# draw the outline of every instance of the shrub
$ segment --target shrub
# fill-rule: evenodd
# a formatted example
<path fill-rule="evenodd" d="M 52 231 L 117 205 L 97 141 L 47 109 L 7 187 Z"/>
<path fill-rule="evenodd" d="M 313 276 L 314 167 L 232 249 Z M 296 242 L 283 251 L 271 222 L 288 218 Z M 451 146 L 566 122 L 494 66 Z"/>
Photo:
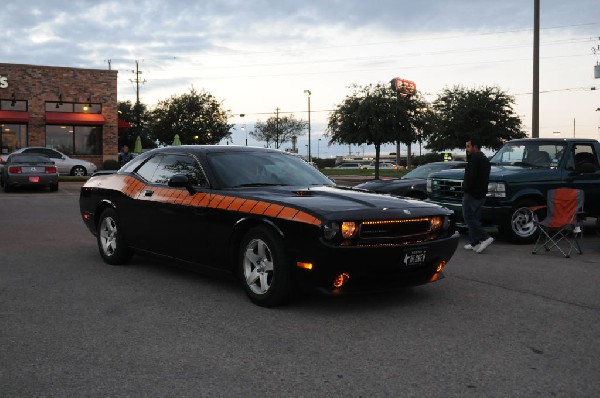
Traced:
<path fill-rule="evenodd" d="M 121 167 L 119 167 L 119 162 L 115 160 L 109 159 L 110 160 L 105 160 L 103 163 L 103 170 L 117 170 Z"/>

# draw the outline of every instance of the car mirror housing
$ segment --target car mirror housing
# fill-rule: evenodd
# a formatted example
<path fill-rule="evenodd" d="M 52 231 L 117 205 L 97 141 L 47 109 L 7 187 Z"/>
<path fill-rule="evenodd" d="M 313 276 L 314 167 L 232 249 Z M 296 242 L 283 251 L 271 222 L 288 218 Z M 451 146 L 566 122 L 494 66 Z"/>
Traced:
<path fill-rule="evenodd" d="M 168 184 L 169 187 L 182 187 L 187 189 L 190 194 L 194 194 L 195 192 L 189 181 L 189 179 L 186 175 L 182 174 L 175 174 L 169 179 Z"/>

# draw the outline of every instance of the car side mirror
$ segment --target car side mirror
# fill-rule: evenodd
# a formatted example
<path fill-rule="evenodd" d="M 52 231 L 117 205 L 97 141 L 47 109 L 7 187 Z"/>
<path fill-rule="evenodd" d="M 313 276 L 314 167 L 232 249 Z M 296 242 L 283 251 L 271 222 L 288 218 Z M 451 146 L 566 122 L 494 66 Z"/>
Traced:
<path fill-rule="evenodd" d="M 186 188 L 191 195 L 192 193 L 192 195 L 196 192 L 190 183 L 189 180 L 188 176 L 187 176 L 183 174 L 174 174 L 168 181 L 168 185 L 169 187 L 180 188 Z"/>

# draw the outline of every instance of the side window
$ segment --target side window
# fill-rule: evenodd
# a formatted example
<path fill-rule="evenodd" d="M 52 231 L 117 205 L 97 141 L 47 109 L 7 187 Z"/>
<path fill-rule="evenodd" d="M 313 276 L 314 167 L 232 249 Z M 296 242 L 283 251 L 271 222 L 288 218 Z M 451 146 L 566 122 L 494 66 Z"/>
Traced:
<path fill-rule="evenodd" d="M 142 178 L 149 182 L 153 182 L 153 177 L 163 157 L 159 155 L 153 157 L 149 159 L 138 168 L 136 172 Z"/>
<path fill-rule="evenodd" d="M 57 152 L 50 149 L 44 149 L 40 152 L 45 154 L 51 158 L 56 159 L 62 158 L 62 156 Z"/>
<path fill-rule="evenodd" d="M 185 155 L 165 155 L 156 172 L 153 177 L 152 182 L 159 184 L 167 184 L 169 179 L 174 175 L 179 174 L 183 174 L 187 176 L 191 184 L 195 186 L 207 186 L 207 181 L 197 161 L 193 156 Z"/>
<path fill-rule="evenodd" d="M 592 145 L 581 144 L 579 145 L 575 145 L 573 151 L 573 158 L 568 162 L 568 167 L 574 167 L 575 171 L 588 172 L 593 172 L 599 169 L 599 167 L 597 155 L 594 151 Z"/>

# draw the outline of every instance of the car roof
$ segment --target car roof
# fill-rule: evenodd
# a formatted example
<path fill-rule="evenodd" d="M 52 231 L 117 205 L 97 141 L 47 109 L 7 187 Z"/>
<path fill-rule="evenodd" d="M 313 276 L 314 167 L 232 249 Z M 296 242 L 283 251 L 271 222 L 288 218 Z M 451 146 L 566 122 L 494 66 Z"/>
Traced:
<path fill-rule="evenodd" d="M 595 139 L 581 138 L 524 138 L 522 139 L 517 139 L 508 141 L 505 143 L 516 143 L 539 142 L 556 142 L 554 143 L 563 142 L 584 142 L 588 143 L 593 142 L 599 142 Z"/>
<path fill-rule="evenodd" d="M 295 155 L 276 149 L 259 147 L 249 146 L 227 145 L 181 145 L 179 146 L 172 146 L 153 149 L 144 153 L 145 154 L 158 152 L 167 153 L 180 153 L 182 152 L 195 153 L 228 152 L 266 152 L 279 153 L 293 156 Z"/>

